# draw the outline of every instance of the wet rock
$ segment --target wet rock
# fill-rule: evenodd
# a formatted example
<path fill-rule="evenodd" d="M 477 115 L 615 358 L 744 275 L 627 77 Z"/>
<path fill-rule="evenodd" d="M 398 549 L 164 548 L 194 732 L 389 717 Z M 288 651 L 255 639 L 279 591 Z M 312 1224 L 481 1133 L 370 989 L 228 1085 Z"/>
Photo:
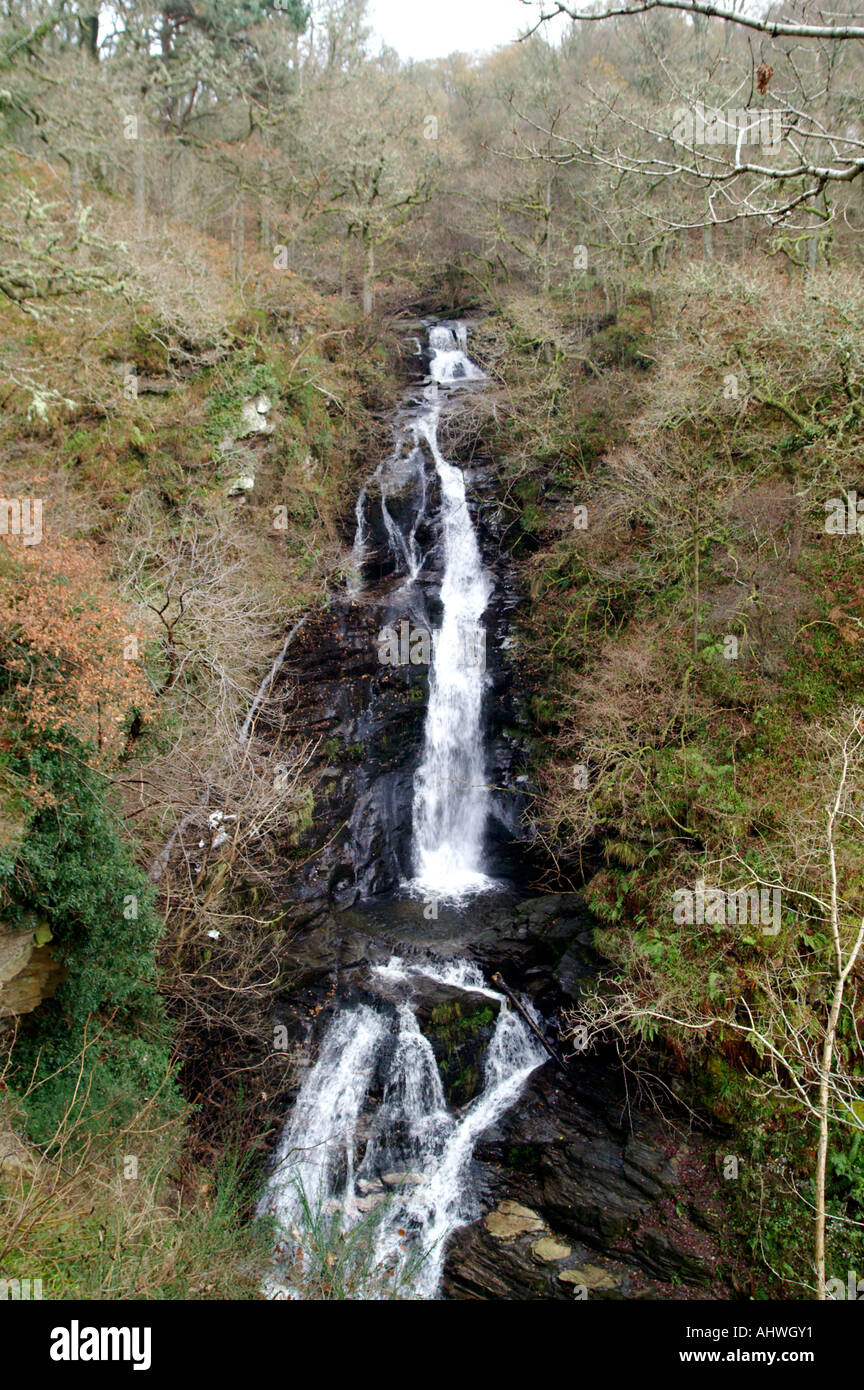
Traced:
<path fill-rule="evenodd" d="M 557 1262 L 568 1258 L 571 1254 L 571 1247 L 551 1237 L 543 1237 L 531 1246 L 532 1256 L 541 1263 Z"/>
<path fill-rule="evenodd" d="M 355 1205 L 357 1210 L 363 1214 L 367 1214 L 373 1210 L 385 1200 L 384 1193 L 372 1193 L 365 1196 L 361 1196 L 355 1199 Z"/>
<path fill-rule="evenodd" d="M 596 975 L 596 958 L 577 942 L 569 946 L 554 969 L 554 977 L 563 995 L 569 1001 L 578 1002 L 586 983 Z"/>
<path fill-rule="evenodd" d="M 499 1004 L 481 995 L 473 995 L 448 987 L 447 992 L 434 991 L 431 1009 L 424 998 L 424 1008 L 418 1009 L 418 1016 L 435 1054 L 448 1103 L 455 1108 L 469 1103 L 482 1087 L 484 1057 L 495 1026 Z"/>
<path fill-rule="evenodd" d="M 634 1296 L 634 1289 L 627 1268 L 615 1262 L 597 1259 L 583 1246 L 566 1244 L 554 1235 L 547 1234 L 537 1240 L 531 1232 L 505 1240 L 496 1239 L 488 1230 L 488 1217 L 456 1232 L 449 1247 L 444 1275 L 443 1292 L 447 1298 L 459 1300 L 535 1300 L 572 1301 L 581 1284 L 589 1298 L 625 1298 Z"/>
<path fill-rule="evenodd" d="M 621 1276 L 617 1276 L 608 1269 L 597 1265 L 588 1264 L 560 1271 L 557 1276 L 560 1283 L 571 1287 L 571 1292 L 576 1288 L 584 1289 L 589 1297 L 621 1297 L 624 1281 Z"/>
<path fill-rule="evenodd" d="M 462 1300 L 534 1300 L 551 1298 L 561 1300 L 569 1296 L 554 1279 L 554 1265 L 541 1265 L 531 1255 L 531 1237 L 501 1241 L 490 1234 L 486 1221 L 479 1221 L 456 1232 L 448 1248 L 442 1291 L 447 1298 Z"/>
<path fill-rule="evenodd" d="M 672 1189 L 677 1181 L 680 1161 L 680 1151 L 667 1155 L 665 1146 L 661 1147 L 658 1136 L 653 1144 L 648 1138 L 630 1135 L 625 1144 L 623 1156 L 623 1169 L 629 1181 L 648 1196 L 655 1198 Z"/>
<path fill-rule="evenodd" d="M 496 1240 L 509 1240 L 525 1234 L 544 1230 L 544 1222 L 536 1213 L 514 1201 L 503 1201 L 491 1212 L 486 1215 L 485 1224 L 488 1231 Z"/>
<path fill-rule="evenodd" d="M 411 1172 L 390 1172 L 392 1173 L 383 1174 L 381 1180 L 384 1185 L 389 1188 L 418 1186 L 423 1184 L 426 1180 L 424 1175 Z"/>
<path fill-rule="evenodd" d="M 274 698 L 260 716 L 257 729 L 264 735 L 268 726 L 318 741 L 311 768 L 317 780 L 311 820 L 285 854 L 286 863 L 299 857 L 304 863 L 287 881 L 293 896 L 310 901 L 322 899 L 342 910 L 360 899 L 392 891 L 410 870 L 410 839 L 414 773 L 420 757 L 428 673 L 425 667 L 382 665 L 378 658 L 378 634 L 393 618 L 388 592 L 364 594 L 362 603 L 340 598 L 327 609 L 313 615 L 296 639 L 276 682 Z"/>
<path fill-rule="evenodd" d="M 560 894 L 550 894 L 540 897 L 526 900 L 519 904 L 515 914 L 516 918 L 525 922 L 532 930 L 536 931 L 547 925 L 561 912 L 562 898 Z"/>

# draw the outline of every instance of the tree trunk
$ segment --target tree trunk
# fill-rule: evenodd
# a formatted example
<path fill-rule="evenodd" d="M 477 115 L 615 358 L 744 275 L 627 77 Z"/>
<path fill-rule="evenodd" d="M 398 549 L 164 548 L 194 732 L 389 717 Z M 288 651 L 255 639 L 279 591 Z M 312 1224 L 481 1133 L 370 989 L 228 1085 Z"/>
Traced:
<path fill-rule="evenodd" d="M 340 269 L 340 280 L 341 296 L 343 300 L 347 300 L 349 296 L 348 281 L 348 274 L 350 254 L 351 236 L 350 228 L 346 230 L 342 249 Z"/>
<path fill-rule="evenodd" d="M 91 59 L 98 62 L 99 58 L 98 46 L 99 14 L 98 8 L 94 13 L 79 14 L 78 19 L 82 43 Z"/>
<path fill-rule="evenodd" d="M 136 224 L 140 235 L 144 230 L 146 215 L 146 186 L 145 157 L 142 124 L 139 120 L 133 158 L 134 168 L 134 203 Z"/>
<path fill-rule="evenodd" d="M 694 557 L 692 651 L 695 659 L 698 655 L 699 617 L 700 585 L 700 544 L 699 521 L 699 507 L 697 501 L 694 517 Z"/>
<path fill-rule="evenodd" d="M 374 306 L 374 289 L 373 285 L 375 268 L 375 241 L 367 231 L 364 235 L 365 250 L 362 289 L 362 312 L 365 317 L 371 317 Z"/>
<path fill-rule="evenodd" d="M 265 254 L 272 254 L 270 173 L 269 162 L 265 160 L 263 168 L 262 189 L 259 204 L 259 248 Z"/>
<path fill-rule="evenodd" d="M 820 1066 L 818 1114 L 819 1136 L 815 1173 L 816 1196 L 815 1203 L 814 1260 L 817 1283 L 817 1299 L 823 1301 L 827 1299 L 825 1242 L 826 1220 L 826 1179 L 829 1133 L 829 1118 L 828 1114 L 830 1081 L 837 1025 L 844 993 L 845 978 L 842 974 L 836 982 L 823 1045 Z"/>
<path fill-rule="evenodd" d="M 232 243 L 234 276 L 235 282 L 239 284 L 243 277 L 244 263 L 244 250 L 245 218 L 240 193 L 235 196 L 232 215 L 232 228 L 231 237 Z"/>
<path fill-rule="evenodd" d="M 81 168 L 79 160 L 73 157 L 70 161 L 69 168 L 69 196 L 70 208 L 73 216 L 77 216 L 80 207 L 81 189 L 82 185 Z"/>
<path fill-rule="evenodd" d="M 810 219 L 813 230 L 807 241 L 807 267 L 810 274 L 816 271 L 818 265 L 820 246 L 820 231 L 822 224 L 821 219 L 813 212 Z"/>

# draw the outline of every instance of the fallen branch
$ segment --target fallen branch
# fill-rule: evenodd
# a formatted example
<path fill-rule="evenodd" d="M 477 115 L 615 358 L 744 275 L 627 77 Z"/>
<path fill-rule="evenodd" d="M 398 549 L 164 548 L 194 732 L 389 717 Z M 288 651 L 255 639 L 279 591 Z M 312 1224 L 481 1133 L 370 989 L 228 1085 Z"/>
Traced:
<path fill-rule="evenodd" d="M 566 1065 L 562 1058 L 547 1040 L 524 1006 L 503 980 L 500 974 L 496 972 L 492 977 L 492 982 L 501 989 L 523 1018 L 554 1062 L 563 1070 L 566 1070 Z"/>

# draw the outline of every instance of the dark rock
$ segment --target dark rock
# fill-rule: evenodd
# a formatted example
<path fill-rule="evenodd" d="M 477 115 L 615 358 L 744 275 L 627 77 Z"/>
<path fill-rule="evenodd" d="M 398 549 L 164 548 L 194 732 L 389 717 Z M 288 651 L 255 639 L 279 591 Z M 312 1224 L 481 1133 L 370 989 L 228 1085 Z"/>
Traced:
<path fill-rule="evenodd" d="M 583 1246 L 554 1237 L 535 1212 L 533 1223 L 514 1222 L 515 1234 L 508 1234 L 506 1219 L 499 1232 L 492 1213 L 457 1232 L 448 1251 L 443 1289 L 445 1296 L 457 1300 L 526 1300 L 621 1299 L 631 1295 L 632 1281 L 627 1267 L 594 1254 Z"/>
<path fill-rule="evenodd" d="M 634 1250 L 642 1264 L 649 1270 L 665 1280 L 682 1278 L 689 1283 L 710 1283 L 716 1276 L 716 1261 L 708 1254 L 698 1252 L 688 1248 L 683 1239 L 667 1228 L 645 1227 L 633 1239 Z"/>

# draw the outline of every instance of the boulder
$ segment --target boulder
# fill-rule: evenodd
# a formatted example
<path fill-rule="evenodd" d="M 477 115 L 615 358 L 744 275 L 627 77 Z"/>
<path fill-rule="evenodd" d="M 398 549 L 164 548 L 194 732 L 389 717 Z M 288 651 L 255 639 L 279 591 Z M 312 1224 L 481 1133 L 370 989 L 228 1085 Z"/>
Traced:
<path fill-rule="evenodd" d="M 14 1176 L 29 1175 L 35 1173 L 39 1160 L 38 1155 L 0 1116 L 0 1174 Z"/>
<path fill-rule="evenodd" d="M 544 1228 L 543 1219 L 535 1212 L 514 1201 L 505 1200 L 485 1216 L 485 1225 L 490 1234 L 497 1240 L 509 1240 L 528 1233 L 541 1232 Z"/>
<path fill-rule="evenodd" d="M 32 1012 L 44 999 L 52 996 L 65 976 L 65 969 L 56 962 L 49 946 L 37 944 L 38 930 L 0 932 L 0 1019 Z"/>
<path fill-rule="evenodd" d="M 531 1246 L 531 1254 L 539 1263 L 547 1263 L 560 1261 L 568 1258 L 571 1254 L 571 1246 L 564 1243 L 552 1237 L 543 1237 Z"/>
<path fill-rule="evenodd" d="M 598 1265 L 586 1264 L 560 1271 L 557 1276 L 560 1282 L 573 1288 L 584 1288 L 588 1296 L 621 1296 L 623 1282 L 623 1278 Z"/>

